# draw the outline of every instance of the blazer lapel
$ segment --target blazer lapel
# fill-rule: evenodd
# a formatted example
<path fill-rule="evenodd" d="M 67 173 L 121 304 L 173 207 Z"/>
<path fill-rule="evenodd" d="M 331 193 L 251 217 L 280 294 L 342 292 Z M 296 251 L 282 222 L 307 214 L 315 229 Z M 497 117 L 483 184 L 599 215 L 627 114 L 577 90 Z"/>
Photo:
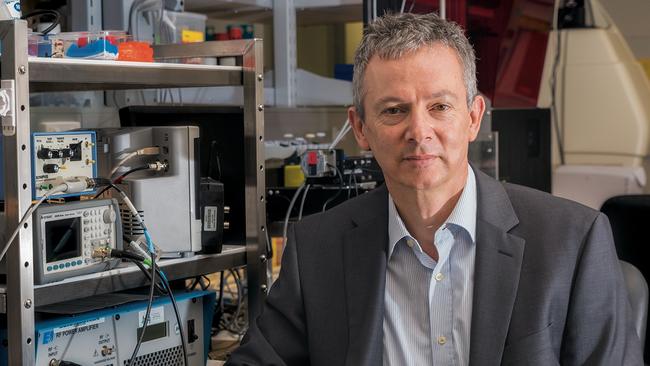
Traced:
<path fill-rule="evenodd" d="M 344 238 L 343 257 L 349 328 L 349 341 L 346 359 L 346 365 L 362 366 L 367 365 L 381 365 L 383 350 L 383 327 L 385 276 L 387 259 L 388 226 L 387 197 L 387 189 L 383 186 L 370 193 L 363 210 L 354 221 L 355 226 L 346 233 Z"/>
<path fill-rule="evenodd" d="M 518 220 L 502 185 L 479 171 L 475 169 L 478 193 L 475 272 L 470 347 L 470 365 L 496 365 L 500 364 L 517 291 L 525 244 L 525 240 L 507 232 L 518 224 Z"/>

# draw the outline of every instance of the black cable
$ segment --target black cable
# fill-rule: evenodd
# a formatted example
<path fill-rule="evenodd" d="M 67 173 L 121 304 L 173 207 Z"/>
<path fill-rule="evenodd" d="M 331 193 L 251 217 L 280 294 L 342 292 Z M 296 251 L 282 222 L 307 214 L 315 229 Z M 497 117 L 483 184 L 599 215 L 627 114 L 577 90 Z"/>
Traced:
<path fill-rule="evenodd" d="M 211 280 L 205 275 L 200 276 L 205 279 L 208 283 L 206 287 L 206 289 L 210 287 L 211 285 Z"/>
<path fill-rule="evenodd" d="M 81 366 L 81 365 L 71 361 L 66 361 L 62 360 L 56 365 L 61 366 Z"/>
<path fill-rule="evenodd" d="M 160 292 L 169 296 L 178 322 L 182 345 L 184 358 L 184 365 L 188 365 L 187 352 L 185 338 L 182 327 L 183 323 L 179 313 L 173 292 L 169 284 L 159 268 L 155 263 L 155 256 L 152 255 L 151 260 L 151 274 L 147 272 L 142 263 L 137 260 L 138 257 L 145 259 L 144 258 L 135 253 L 124 251 L 115 253 L 117 257 L 123 258 L 136 264 L 156 287 Z M 132 364 L 142 343 L 143 336 L 146 331 L 148 319 L 152 304 L 153 294 L 153 285 L 151 289 L 147 311 L 145 315 L 145 322 L 143 326 L 143 329 L 133 354 L 128 365 Z M 157 272 L 159 280 L 162 284 L 162 289 L 156 282 L 155 275 Z"/>
<path fill-rule="evenodd" d="M 128 363 L 129 366 L 133 364 L 142 343 L 146 329 L 148 325 L 150 315 L 153 302 L 154 292 L 155 288 L 156 274 L 155 253 L 151 253 L 151 277 L 150 279 L 151 283 L 148 302 L 141 334 L 135 347 L 131 357 Z"/>
<path fill-rule="evenodd" d="M 92 198 L 95 199 L 96 199 L 108 190 L 112 188 L 119 192 L 120 193 L 124 194 L 124 191 L 120 188 L 115 185 L 116 184 L 111 183 L 105 187 L 98 193 Z"/>
<path fill-rule="evenodd" d="M 111 252 L 111 257 L 129 259 L 134 259 L 132 260 L 143 262 L 146 258 L 138 253 L 137 253 L 126 250 L 112 249 Z"/>
<path fill-rule="evenodd" d="M 124 178 L 132 173 L 137 171 L 146 170 L 150 169 L 148 165 L 144 165 L 139 167 L 133 168 L 122 174 L 115 179 L 113 181 L 114 184 L 120 184 Z"/>
<path fill-rule="evenodd" d="M 44 36 L 45 35 L 52 31 L 56 26 L 60 24 L 61 15 L 58 11 L 54 10 L 37 10 L 26 14 L 21 17 L 23 20 L 34 17 L 45 15 L 51 15 L 55 17 L 51 25 L 41 32 Z"/>
<path fill-rule="evenodd" d="M 324 204 L 322 209 L 322 213 L 326 211 L 328 205 L 336 199 L 340 195 L 344 188 L 344 182 L 343 177 L 338 167 L 332 165 L 328 163 L 327 166 L 333 167 L 336 171 L 336 172 L 339 177 L 340 181 L 340 185 L 339 189 L 336 194 L 328 199 Z"/>
<path fill-rule="evenodd" d="M 157 267 L 152 263 L 152 268 L 155 268 L 156 272 L 158 272 L 161 280 L 167 289 L 167 293 L 171 301 L 179 327 L 179 331 L 181 339 L 184 361 L 184 365 L 189 365 L 187 355 L 186 343 L 184 334 L 183 329 L 183 323 L 180 316 L 175 298 L 172 290 L 167 280 Z"/>
<path fill-rule="evenodd" d="M 143 273 L 147 278 L 150 282 L 151 280 L 151 273 L 147 270 L 142 262 L 129 258 L 122 258 L 130 262 L 135 264 Z M 162 286 L 159 285 L 161 284 L 156 283 L 156 288 L 160 293 L 165 295 L 167 294 L 167 290 Z"/>
<path fill-rule="evenodd" d="M 219 300 L 219 308 L 221 313 L 223 313 L 223 301 L 224 279 L 224 271 L 221 271 L 220 274 L 220 281 Z"/>
<path fill-rule="evenodd" d="M 143 170 L 150 169 L 148 165 L 144 165 L 146 166 L 141 166 L 130 170 L 119 176 L 110 183 L 105 186 L 102 190 L 93 197 L 93 199 L 96 199 L 111 188 L 113 188 L 120 192 L 124 191 L 114 185 L 116 184 L 120 184 L 123 179 L 130 174 L 134 172 Z"/>

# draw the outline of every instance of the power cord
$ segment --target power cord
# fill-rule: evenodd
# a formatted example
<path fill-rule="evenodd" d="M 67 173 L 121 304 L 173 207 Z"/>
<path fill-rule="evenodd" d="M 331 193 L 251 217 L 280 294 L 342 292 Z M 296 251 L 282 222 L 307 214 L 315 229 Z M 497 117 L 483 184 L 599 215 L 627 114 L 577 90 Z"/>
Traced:
<path fill-rule="evenodd" d="M 23 20 L 34 17 L 46 15 L 51 15 L 55 17 L 51 25 L 49 26 L 41 32 L 44 36 L 53 30 L 59 25 L 60 21 L 61 15 L 58 11 L 54 10 L 37 10 L 26 14 L 21 17 Z"/>

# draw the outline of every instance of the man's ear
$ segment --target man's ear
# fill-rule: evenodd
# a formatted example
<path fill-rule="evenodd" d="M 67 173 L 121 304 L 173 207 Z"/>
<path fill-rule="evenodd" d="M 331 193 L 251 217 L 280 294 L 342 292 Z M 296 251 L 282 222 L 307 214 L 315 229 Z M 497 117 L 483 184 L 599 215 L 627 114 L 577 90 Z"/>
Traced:
<path fill-rule="evenodd" d="M 484 99 L 481 95 L 477 95 L 474 99 L 471 106 L 470 113 L 469 135 L 469 143 L 475 140 L 480 129 L 482 118 L 486 108 L 486 104 Z"/>
<path fill-rule="evenodd" d="M 366 150 L 371 150 L 369 144 L 367 140 L 364 131 L 364 127 L 365 129 L 364 123 L 360 117 L 355 107 L 348 107 L 348 119 L 351 125 L 357 142 L 361 149 Z"/>

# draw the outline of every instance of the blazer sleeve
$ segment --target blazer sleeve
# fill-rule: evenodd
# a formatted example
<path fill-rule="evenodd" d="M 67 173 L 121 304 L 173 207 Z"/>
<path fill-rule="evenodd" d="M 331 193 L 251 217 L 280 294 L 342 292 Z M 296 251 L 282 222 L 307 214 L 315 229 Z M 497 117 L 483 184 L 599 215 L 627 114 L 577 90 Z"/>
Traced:
<path fill-rule="evenodd" d="M 231 355 L 225 365 L 229 366 L 276 365 L 309 365 L 306 326 L 299 272 L 295 230 L 292 225 L 288 234 L 287 244 L 284 250 L 280 275 L 271 288 L 260 316 L 255 320 L 250 322 L 249 328 L 240 345 Z"/>
<path fill-rule="evenodd" d="M 608 220 L 601 212 L 594 221 L 583 242 L 575 274 L 561 353 L 561 365 L 643 365 L 642 348 L 634 327 L 628 296 L 621 269 L 615 250 L 611 229 Z"/>

